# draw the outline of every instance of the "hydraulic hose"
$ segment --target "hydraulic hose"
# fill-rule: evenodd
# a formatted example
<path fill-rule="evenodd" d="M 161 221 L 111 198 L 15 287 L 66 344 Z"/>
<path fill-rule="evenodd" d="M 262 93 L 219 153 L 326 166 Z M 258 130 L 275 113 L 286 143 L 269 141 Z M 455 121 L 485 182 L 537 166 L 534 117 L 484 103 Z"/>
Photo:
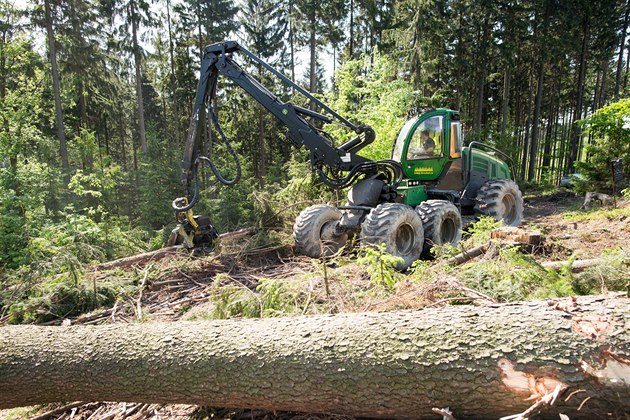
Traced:
<path fill-rule="evenodd" d="M 316 169 L 321 180 L 327 185 L 336 189 L 343 189 L 355 183 L 358 177 L 364 174 L 370 174 L 379 173 L 385 176 L 387 183 L 395 186 L 399 185 L 403 177 L 403 172 L 400 163 L 392 160 L 380 160 L 382 161 L 366 162 L 362 163 L 354 167 L 346 176 L 339 178 L 331 178 L 319 167 Z"/>
<path fill-rule="evenodd" d="M 197 157 L 193 165 L 192 172 L 192 178 L 194 181 L 194 186 L 193 195 L 189 203 L 181 197 L 172 201 L 172 208 L 177 212 L 184 212 L 191 209 L 198 203 L 200 190 L 199 181 L 199 166 L 202 162 L 208 165 L 219 181 L 224 185 L 230 186 L 234 185 L 240 180 L 242 172 L 241 169 L 240 159 L 228 138 L 225 134 L 220 125 L 216 114 L 211 106 L 208 107 L 208 117 L 214 126 L 216 130 L 232 156 L 236 167 L 236 173 L 233 179 L 226 179 L 218 169 L 210 157 L 202 156 Z M 212 156 L 213 145 L 210 127 L 207 127 L 210 141 L 209 148 L 210 152 L 210 156 Z"/>
<path fill-rule="evenodd" d="M 228 186 L 236 184 L 241 179 L 241 166 L 239 157 L 229 140 L 220 126 L 217 115 L 212 107 L 208 106 L 208 116 L 233 158 L 236 169 L 236 173 L 233 179 L 226 179 L 216 167 L 212 159 L 208 157 L 201 156 L 197 159 L 201 159 L 206 162 L 214 174 L 221 183 Z M 210 143 L 210 156 L 212 156 L 213 143 L 212 142 L 212 136 L 209 135 Z M 209 134 L 211 130 L 208 129 Z"/>

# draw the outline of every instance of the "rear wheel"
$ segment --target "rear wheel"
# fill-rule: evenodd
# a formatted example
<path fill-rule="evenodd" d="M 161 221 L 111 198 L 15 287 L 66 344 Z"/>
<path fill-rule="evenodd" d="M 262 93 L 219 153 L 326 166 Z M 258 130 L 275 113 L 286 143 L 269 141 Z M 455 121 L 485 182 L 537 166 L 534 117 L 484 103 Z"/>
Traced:
<path fill-rule="evenodd" d="M 296 219 L 293 229 L 293 235 L 296 247 L 296 251 L 301 254 L 314 258 L 333 255 L 347 242 L 348 236 L 346 233 L 339 235 L 335 235 L 334 230 L 336 223 L 341 219 L 342 215 L 340 211 L 336 208 L 328 205 L 318 204 L 309 207 L 303 210 Z"/>
<path fill-rule="evenodd" d="M 498 221 L 503 221 L 506 226 L 517 226 L 521 223 L 523 215 L 523 201 L 521 192 L 518 186 L 514 181 L 508 180 L 495 180 L 486 182 L 479 190 L 477 194 L 475 209 L 478 213 L 494 217 Z"/>
<path fill-rule="evenodd" d="M 461 215 L 457 207 L 451 202 L 444 200 L 427 200 L 415 208 L 420 216 L 423 223 L 424 235 L 424 252 L 428 253 L 433 246 L 447 244 L 455 245 L 460 241 L 462 234 L 462 222 Z"/>
<path fill-rule="evenodd" d="M 407 269 L 422 254 L 424 238 L 422 223 L 419 215 L 409 206 L 398 203 L 383 203 L 371 210 L 362 225 L 361 234 L 361 239 L 364 243 L 377 245 L 384 243 L 386 247 L 386 251 L 393 256 L 400 257 L 403 261 L 397 264 L 397 269 L 402 270 Z"/>

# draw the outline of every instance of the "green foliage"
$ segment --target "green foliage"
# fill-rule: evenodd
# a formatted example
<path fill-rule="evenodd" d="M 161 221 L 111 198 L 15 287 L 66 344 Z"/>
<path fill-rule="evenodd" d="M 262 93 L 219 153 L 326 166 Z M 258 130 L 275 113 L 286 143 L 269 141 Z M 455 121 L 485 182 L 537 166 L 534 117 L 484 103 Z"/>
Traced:
<path fill-rule="evenodd" d="M 337 89 L 330 99 L 332 106 L 343 114 L 350 116 L 352 121 L 360 121 L 371 126 L 376 131 L 376 141 L 360 152 L 363 156 L 373 159 L 386 159 L 390 157 L 392 146 L 397 134 L 404 122 L 408 111 L 413 107 L 424 101 L 421 96 L 402 75 L 402 70 L 393 56 L 375 52 L 370 56 L 365 55 L 362 59 L 347 61 L 336 71 L 335 80 Z M 328 127 L 333 134 L 342 141 L 349 140 L 354 134 L 334 127 Z"/>
<path fill-rule="evenodd" d="M 364 267 L 367 271 L 373 284 L 388 289 L 393 289 L 395 285 L 402 275 L 397 272 L 395 268 L 403 260 L 399 257 L 396 257 L 386 252 L 386 244 L 381 244 L 378 246 L 367 246 L 362 248 L 364 254 L 357 259 L 357 264 Z"/>
<path fill-rule="evenodd" d="M 570 258 L 559 270 L 546 269 L 531 256 L 514 247 L 499 250 L 498 258 L 490 260 L 483 260 L 477 263 L 464 266 L 457 276 L 464 280 L 466 285 L 482 292 L 501 302 L 561 297 L 578 294 L 585 295 L 602 293 L 608 291 L 626 290 L 630 279 L 630 270 L 627 263 L 630 259 L 629 251 L 621 249 L 606 250 L 602 255 L 602 262 L 577 274 L 572 272 L 572 267 L 575 257 Z"/>
<path fill-rule="evenodd" d="M 0 313 L 15 313 L 14 319 L 29 322 L 42 319 L 38 311 L 48 320 L 58 316 L 71 316 L 107 303 L 113 294 L 107 291 L 88 292 L 88 286 L 84 285 L 84 266 L 91 263 L 105 261 L 108 257 L 117 258 L 137 253 L 146 249 L 146 234 L 140 230 L 130 228 L 120 218 L 96 221 L 87 214 L 78 214 L 69 207 L 68 211 L 60 221 L 39 226 L 34 237 L 27 241 L 24 248 L 20 250 L 19 267 L 6 271 L 4 277 L 0 277 Z M 80 301 L 83 297 L 87 297 L 84 305 Z M 36 316 L 31 313 L 37 312 Z"/>
<path fill-rule="evenodd" d="M 110 306 L 114 303 L 117 293 L 117 288 L 110 284 L 89 284 L 83 281 L 79 281 L 77 273 L 69 271 L 39 285 L 30 293 L 27 299 L 10 303 L 7 311 L 10 323 L 40 323 L 53 320 L 76 316 L 104 306 Z"/>
<path fill-rule="evenodd" d="M 517 247 L 500 248 L 498 258 L 479 262 L 465 267 L 470 267 L 460 272 L 460 278 L 464 280 L 466 285 L 480 291 L 501 302 L 569 296 L 576 293 L 573 289 L 573 278 L 569 264 L 558 271 L 547 270 L 538 263 L 531 255 L 522 253 Z"/>
<path fill-rule="evenodd" d="M 309 44 L 311 32 L 315 35 L 314 58 L 323 50 L 332 51 L 336 66 L 341 59 L 331 92 L 322 94 L 328 104 L 352 121 L 370 124 L 378 134 L 375 142 L 359 154 L 376 159 L 386 158 L 409 109 L 423 104 L 462 109 L 462 120 L 468 129 L 467 140 L 482 140 L 523 161 L 525 140 L 530 140 L 536 77 L 531 68 L 544 68 L 544 79 L 538 156 L 543 166 L 537 175 L 547 188 L 565 170 L 574 135 L 570 122 L 577 114 L 574 92 L 599 92 L 585 97 L 581 109 L 596 109 L 616 95 L 610 82 L 602 91 L 602 66 L 587 65 L 584 86 L 576 86 L 581 45 L 587 45 L 585 56 L 600 64 L 615 60 L 624 10 L 613 2 L 598 6 L 582 1 L 546 12 L 546 2 L 508 3 L 454 1 L 448 5 L 410 0 L 396 2 L 354 3 L 352 32 L 347 29 L 349 9 L 340 1 L 320 3 L 308 0 L 289 3 L 186 0 L 167 4 L 170 19 L 155 19 L 147 1 L 135 1 L 135 15 L 125 2 L 51 2 L 60 73 L 63 128 L 55 120 L 50 59 L 45 48 L 33 48 L 34 34 L 26 16 L 36 25 L 44 26 L 41 4 L 17 3 L 29 13 L 22 13 L 12 1 L 0 4 L 0 172 L 0 311 L 36 295 L 39 285 L 68 276 L 70 284 L 81 284 L 85 265 L 160 246 L 160 237 L 174 226 L 170 200 L 182 194 L 180 161 L 197 80 L 200 48 L 236 32 L 244 34 L 242 42 L 290 73 L 289 52 Z M 282 137 L 284 127 L 240 89 L 222 78 L 218 86 L 216 103 L 222 125 L 242 157 L 243 179 L 236 187 L 221 187 L 209 172 L 202 175 L 202 199 L 194 212 L 208 215 L 221 232 L 247 226 L 288 227 L 299 210 L 313 202 L 338 202 L 344 200 L 344 191 L 331 192 L 314 176 L 305 150 L 293 150 Z M 587 153 L 576 150 L 589 161 L 577 165 L 598 188 L 609 186 L 609 159 L 621 156 L 627 169 L 630 162 L 628 98 L 595 111 L 583 124 L 593 141 Z M 148 153 L 140 152 L 134 72 L 129 59 L 145 32 L 157 35 L 150 42 L 154 51 L 139 61 L 147 136 Z M 391 289 L 397 278 L 383 252 L 363 256 L 365 265 L 372 268 L 373 282 Z M 213 156 L 220 168 L 229 172 L 235 168 L 219 143 L 209 152 L 207 141 L 198 151 Z M 282 100 L 309 106 L 280 84 L 262 78 L 262 82 Z M 485 242 L 494 222 L 481 220 L 472 230 L 471 244 Z M 234 312 L 265 313 L 258 302 L 246 303 L 252 294 L 239 289 L 243 295 Z M 69 169 L 62 168 L 57 128 L 65 129 L 69 152 Z M 570 219 L 626 216 L 624 209 L 571 214 Z M 252 243 L 282 243 L 282 234 L 264 233 Z M 334 141 L 342 142 L 355 135 L 331 125 Z M 542 287 L 547 293 L 565 293 L 563 282 Z M 450 256 L 456 248 L 439 247 L 438 258 Z M 431 273 L 419 262 L 414 271 L 420 278 Z M 622 69 L 620 92 L 627 91 L 627 69 Z M 258 70 L 238 56 L 245 69 L 258 76 Z M 317 89 L 320 93 L 326 77 L 320 70 Z M 547 50 L 556 59 L 541 63 Z M 554 37 L 542 30 L 547 25 L 554 28 Z M 314 68 L 323 69 L 321 53 Z M 586 33 L 581 29 L 586 17 L 589 23 Z M 506 121 L 500 114 L 507 104 Z M 139 26 L 134 38 L 132 22 Z"/>
<path fill-rule="evenodd" d="M 586 162 L 580 162 L 576 165 L 579 171 L 588 179 L 590 188 L 598 191 L 611 188 L 611 174 L 610 163 L 612 159 L 621 158 L 627 174 L 630 166 L 630 98 L 626 98 L 601 108 L 588 118 L 581 121 L 584 132 L 593 136 L 593 142 L 586 147 L 589 158 Z"/>
<path fill-rule="evenodd" d="M 630 286 L 630 250 L 621 248 L 606 249 L 602 253 L 603 262 L 574 275 L 574 288 L 577 293 L 585 295 L 605 293 L 609 291 L 627 291 Z"/>
<path fill-rule="evenodd" d="M 485 243 L 489 241 L 491 232 L 495 229 L 503 225 L 503 221 L 496 221 L 493 217 L 487 216 L 481 216 L 478 221 L 473 224 L 467 229 L 471 236 L 470 241 L 473 246 Z"/>
<path fill-rule="evenodd" d="M 563 218 L 568 221 L 578 222 L 579 221 L 603 219 L 614 219 L 620 217 L 630 217 L 630 206 L 628 205 L 610 209 L 608 208 L 597 208 L 595 207 L 588 210 L 584 210 L 568 212 L 563 215 Z"/>
<path fill-rule="evenodd" d="M 281 280 L 273 279 L 260 279 L 255 292 L 243 285 L 221 285 L 222 276 L 216 276 L 213 285 L 213 294 L 211 299 L 214 305 L 210 315 L 210 319 L 226 319 L 236 317 L 253 318 L 283 316 L 301 312 L 300 306 L 304 300 L 303 292 L 295 285 L 291 285 Z"/>
<path fill-rule="evenodd" d="M 167 137 L 161 138 L 152 127 L 147 132 L 149 150 L 148 159 L 140 164 L 139 172 L 138 203 L 135 207 L 138 212 L 138 224 L 144 228 L 151 230 L 158 230 L 168 226 L 173 226 L 175 221 L 174 213 L 171 206 L 171 201 L 182 194 L 180 179 L 181 170 L 179 166 L 181 157 L 181 152 L 172 147 L 172 140 Z"/>

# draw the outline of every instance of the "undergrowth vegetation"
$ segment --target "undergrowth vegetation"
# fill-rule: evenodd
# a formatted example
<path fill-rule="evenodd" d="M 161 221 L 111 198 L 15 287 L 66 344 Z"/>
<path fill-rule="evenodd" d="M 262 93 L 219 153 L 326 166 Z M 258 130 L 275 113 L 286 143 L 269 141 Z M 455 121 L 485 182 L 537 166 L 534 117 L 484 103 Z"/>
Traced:
<path fill-rule="evenodd" d="M 175 290 L 183 284 L 195 284 L 202 294 L 193 303 L 204 303 L 204 309 L 189 312 L 192 303 L 177 305 L 180 314 L 188 319 L 224 319 L 238 317 L 253 318 L 375 310 L 379 311 L 422 307 L 443 300 L 448 304 L 471 303 L 466 287 L 497 302 L 539 299 L 622 290 L 628 288 L 630 251 L 626 248 L 606 249 L 601 256 L 601 263 L 577 273 L 571 269 L 575 257 L 569 257 L 560 269 L 546 269 L 536 256 L 512 246 L 490 246 L 486 254 L 460 266 L 452 266 L 448 260 L 463 251 L 490 242 L 490 232 L 502 225 L 490 218 L 481 218 L 467 228 L 463 240 L 456 246 L 448 245 L 433 247 L 431 258 L 418 259 L 404 274 L 395 270 L 398 259 L 388 254 L 383 247 L 364 247 L 352 241 L 337 254 L 320 261 L 292 256 L 291 225 L 296 213 L 313 200 L 313 191 L 317 186 L 305 180 L 296 190 L 294 184 L 287 187 L 302 193 L 294 202 L 301 205 L 291 205 L 284 189 L 278 189 L 274 195 L 260 193 L 252 198 L 252 207 L 259 216 L 258 233 L 243 240 L 224 244 L 209 255 L 169 259 L 167 266 L 150 264 L 146 267 L 93 273 L 89 265 L 104 259 L 107 253 L 102 242 L 97 241 L 104 229 L 103 224 L 82 216 L 68 217 L 66 225 L 30 242 L 31 261 L 3 277 L 0 292 L 0 322 L 21 323 L 52 323 L 93 311 L 128 305 L 130 317 L 136 321 L 155 319 L 148 311 L 139 314 L 136 300 L 145 293 L 164 294 L 161 284 L 175 284 Z M 131 236 L 110 226 L 107 234 L 111 239 L 111 249 L 125 255 L 144 249 L 140 234 Z M 573 220 L 577 217 L 624 217 L 628 207 L 624 204 L 617 210 L 604 209 L 567 213 L 564 219 Z M 206 273 L 206 268 L 226 259 L 230 261 Z M 279 266 L 285 270 L 278 276 Z"/>
<path fill-rule="evenodd" d="M 603 219 L 612 219 L 622 217 L 630 217 L 630 204 L 615 208 L 605 207 L 595 207 L 588 210 L 572 211 L 564 214 L 564 219 L 570 221 L 579 221 Z"/>

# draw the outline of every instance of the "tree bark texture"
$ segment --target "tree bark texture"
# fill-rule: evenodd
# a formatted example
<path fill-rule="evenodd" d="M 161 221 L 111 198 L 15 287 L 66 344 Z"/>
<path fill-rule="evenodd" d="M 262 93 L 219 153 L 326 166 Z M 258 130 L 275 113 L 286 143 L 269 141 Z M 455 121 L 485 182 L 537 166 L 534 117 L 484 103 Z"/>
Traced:
<path fill-rule="evenodd" d="M 505 135 L 507 127 L 508 113 L 509 109 L 510 89 L 511 73 L 511 69 L 509 66 L 505 71 L 504 75 L 503 94 L 502 98 L 501 119 L 501 134 Z"/>
<path fill-rule="evenodd" d="M 560 386 L 563 392 L 552 409 L 575 418 L 593 418 L 594 412 L 605 417 L 630 411 L 630 299 L 621 294 L 596 297 L 586 297 L 486 306 L 453 306 L 413 311 L 267 319 L 52 327 L 14 326 L 0 328 L 0 409 L 56 401 L 115 401 L 200 404 L 210 406 L 335 413 L 384 418 L 411 418 L 434 417 L 432 407 L 450 407 L 457 418 L 494 417 L 517 413 L 529 407 L 537 399 Z"/>

